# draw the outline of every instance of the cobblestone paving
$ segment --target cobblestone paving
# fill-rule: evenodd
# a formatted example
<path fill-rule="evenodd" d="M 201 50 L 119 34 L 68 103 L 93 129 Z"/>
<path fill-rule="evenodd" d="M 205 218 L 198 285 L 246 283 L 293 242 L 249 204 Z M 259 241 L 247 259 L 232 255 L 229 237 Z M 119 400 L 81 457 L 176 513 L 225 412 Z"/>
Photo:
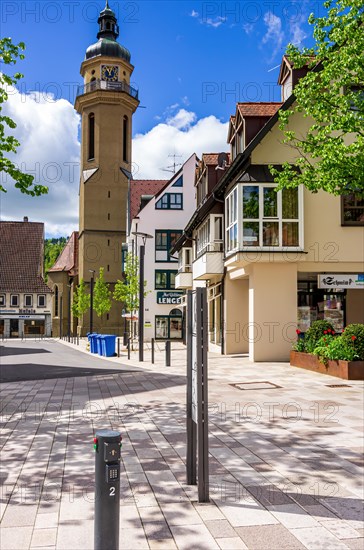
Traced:
<path fill-rule="evenodd" d="M 3 344 L 6 355 L 1 360 L 18 371 L 26 365 L 47 366 L 57 374 L 61 367 L 72 368 L 72 376 L 1 383 L 2 408 L 1 413 L 1 549 L 93 549 L 94 473 L 93 434 L 97 429 L 110 428 L 123 433 L 120 523 L 120 549 L 189 549 L 309 550 L 363 549 L 363 382 L 339 380 L 277 363 L 251 364 L 246 357 L 223 357 L 214 353 L 209 356 L 209 392 L 210 504 L 198 504 L 197 487 L 186 485 L 185 374 L 185 352 L 181 345 L 172 346 L 172 367 L 165 367 L 162 348 L 156 354 L 156 364 L 138 363 L 136 353 L 129 362 L 124 351 L 122 357 L 103 360 L 86 355 L 84 341 L 79 348 L 63 342 L 10 341 Z M 92 372 L 88 375 L 76 370 L 86 367 Z M 345 387 L 329 388 L 329 384 L 341 384 Z M 240 390 L 233 384 L 246 384 Z"/>

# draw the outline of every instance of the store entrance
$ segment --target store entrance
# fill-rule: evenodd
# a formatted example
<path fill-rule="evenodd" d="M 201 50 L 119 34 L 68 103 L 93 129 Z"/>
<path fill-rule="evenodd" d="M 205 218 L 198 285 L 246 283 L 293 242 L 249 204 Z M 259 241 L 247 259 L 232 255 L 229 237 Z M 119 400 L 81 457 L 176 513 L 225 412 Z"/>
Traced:
<path fill-rule="evenodd" d="M 13 338 L 18 337 L 19 335 L 19 320 L 17 319 L 10 319 L 10 337 Z"/>
<path fill-rule="evenodd" d="M 157 316 L 155 318 L 155 339 L 182 339 L 183 335 L 183 322 L 182 311 L 178 309 L 172 309 L 169 315 Z"/>

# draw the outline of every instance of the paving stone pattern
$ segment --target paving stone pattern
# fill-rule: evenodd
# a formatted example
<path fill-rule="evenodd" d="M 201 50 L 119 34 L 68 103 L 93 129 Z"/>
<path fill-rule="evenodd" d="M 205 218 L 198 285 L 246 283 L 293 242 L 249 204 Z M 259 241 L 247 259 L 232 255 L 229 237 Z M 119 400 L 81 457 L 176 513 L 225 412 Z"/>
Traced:
<path fill-rule="evenodd" d="M 150 350 L 145 350 L 146 362 L 138 363 L 135 351 L 129 362 L 123 350 L 121 358 L 99 359 L 88 355 L 84 341 L 77 347 L 60 341 L 4 342 L 6 365 L 13 365 L 15 379 L 23 378 L 22 369 L 44 367 L 58 375 L 60 366 L 72 369 L 72 376 L 46 379 L 29 379 L 1 383 L 1 550 L 43 549 L 66 550 L 93 549 L 94 486 L 94 464 L 93 435 L 98 428 L 119 430 L 123 436 L 121 471 L 120 550 L 154 549 L 179 550 L 203 549 L 296 550 L 363 549 L 363 383 L 354 381 L 342 388 L 328 388 L 338 379 L 276 363 L 252 364 L 244 357 L 226 357 L 209 353 L 209 400 L 210 504 L 198 503 L 197 487 L 186 485 L 186 433 L 185 410 L 186 384 L 186 354 L 182 344 L 172 344 L 172 367 L 164 367 L 164 348 L 157 349 L 155 366 L 149 363 Z M 245 384 L 241 391 L 233 384 Z M 80 369 L 86 368 L 91 371 L 90 376 Z"/>

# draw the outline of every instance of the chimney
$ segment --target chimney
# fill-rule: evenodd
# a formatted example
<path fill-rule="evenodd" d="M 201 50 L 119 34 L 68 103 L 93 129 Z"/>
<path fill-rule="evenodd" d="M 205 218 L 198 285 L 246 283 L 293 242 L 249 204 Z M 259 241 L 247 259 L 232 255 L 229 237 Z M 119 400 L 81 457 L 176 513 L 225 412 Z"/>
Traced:
<path fill-rule="evenodd" d="M 27 216 L 24 216 L 23 221 L 24 222 L 28 222 L 29 221 Z"/>

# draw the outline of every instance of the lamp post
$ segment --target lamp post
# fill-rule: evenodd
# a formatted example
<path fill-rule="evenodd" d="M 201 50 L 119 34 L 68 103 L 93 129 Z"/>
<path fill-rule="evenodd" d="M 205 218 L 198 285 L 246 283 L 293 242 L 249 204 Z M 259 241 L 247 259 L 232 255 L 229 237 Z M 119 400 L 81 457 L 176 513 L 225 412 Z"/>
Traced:
<path fill-rule="evenodd" d="M 94 278 L 95 270 L 91 270 L 90 268 L 89 272 L 91 273 L 90 286 L 90 333 L 94 332 L 93 331 L 93 296 L 94 282 Z"/>
<path fill-rule="evenodd" d="M 139 310 L 138 321 L 139 343 L 139 361 L 143 363 L 144 357 L 144 267 L 145 245 L 146 241 L 149 237 L 152 240 L 153 236 L 145 233 L 137 232 L 131 233 L 137 237 L 140 236 L 142 239 L 143 243 L 140 247 L 139 260 Z"/>

